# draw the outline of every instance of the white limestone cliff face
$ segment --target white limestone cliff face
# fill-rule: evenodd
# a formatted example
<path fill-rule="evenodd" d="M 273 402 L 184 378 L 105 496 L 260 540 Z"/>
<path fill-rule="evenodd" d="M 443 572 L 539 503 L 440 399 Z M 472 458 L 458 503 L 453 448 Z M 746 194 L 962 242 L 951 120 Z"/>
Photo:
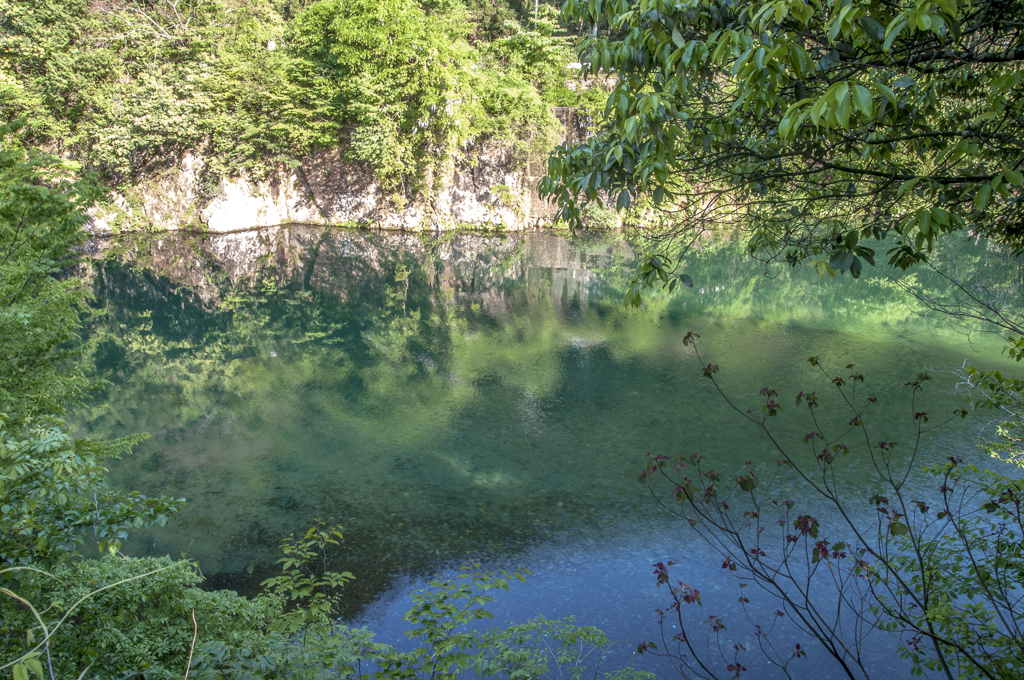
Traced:
<path fill-rule="evenodd" d="M 325 224 L 323 216 L 301 181 L 295 172 L 278 171 L 264 181 L 252 182 L 242 178 L 221 181 L 215 194 L 199 211 L 200 221 L 210 232 L 231 232 L 257 227 L 273 226 L 291 223 Z"/>
<path fill-rule="evenodd" d="M 443 164 L 437 175 L 427 180 L 434 188 L 409 201 L 382 187 L 368 166 L 345 162 L 339 149 L 324 150 L 303 159 L 300 168 L 279 168 L 260 181 L 242 177 L 221 180 L 214 191 L 201 191 L 206 160 L 197 152 L 190 152 L 155 175 L 114 192 L 112 202 L 91 212 L 93 231 L 101 233 L 138 229 L 174 230 L 189 229 L 221 233 L 288 224 L 335 225 L 371 225 L 378 228 L 422 231 L 464 227 L 515 230 L 549 224 L 554 209 L 536 195 L 536 177 L 529 176 L 537 161 L 521 168 L 510 151 L 495 144 L 485 144 L 475 155 Z"/>
<path fill-rule="evenodd" d="M 170 159 L 169 167 L 154 171 L 133 187 L 112 192 L 111 201 L 106 205 L 92 209 L 90 213 L 92 231 L 109 232 L 150 226 L 175 225 L 171 228 L 186 228 L 197 225 L 196 212 L 201 199 L 202 175 L 207 163 L 198 153 L 189 151 L 180 159 Z"/>

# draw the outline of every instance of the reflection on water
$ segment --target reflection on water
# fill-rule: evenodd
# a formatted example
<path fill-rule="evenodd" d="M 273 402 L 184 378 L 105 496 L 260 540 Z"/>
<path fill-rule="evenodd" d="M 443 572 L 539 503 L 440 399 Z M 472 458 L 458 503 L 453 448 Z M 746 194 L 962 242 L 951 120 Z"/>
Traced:
<path fill-rule="evenodd" d="M 154 436 L 111 470 L 115 484 L 189 499 L 186 509 L 167 528 L 154 529 L 129 547 L 137 553 L 195 557 L 213 584 L 250 592 L 273 570 L 280 538 L 320 517 L 344 525 L 346 539 L 337 565 L 358 577 L 347 591 L 345 616 L 355 616 L 396 582 L 469 560 L 542 571 L 550 583 L 577 592 L 576 604 L 603 591 L 598 577 L 557 580 L 557 573 L 613 574 L 621 561 L 624 584 L 669 552 L 683 560 L 695 550 L 680 527 L 668 525 L 635 482 L 644 454 L 702 451 L 726 469 L 775 458 L 757 432 L 744 430 L 711 390 L 681 337 L 696 330 L 710 360 L 723 366 L 723 383 L 751 407 L 767 383 L 787 394 L 824 387 L 809 374 L 805 357 L 818 354 L 838 367 L 854 361 L 890 415 L 905 410 L 900 386 L 924 367 L 960 366 L 966 356 L 983 367 L 998 362 L 998 344 L 980 339 L 973 354 L 961 338 L 913 315 L 898 292 L 874 279 L 821 281 L 814 272 L 787 269 L 768 279 L 735 245 L 724 243 L 695 254 L 687 264 L 695 289 L 652 295 L 642 310 L 625 309 L 621 296 L 635 258 L 635 246 L 612 237 L 592 239 L 530 234 L 503 237 L 457 234 L 438 238 L 296 227 L 208 237 L 177 236 L 104 243 L 91 275 L 97 306 L 107 312 L 90 326 L 97 366 L 112 385 L 79 419 L 83 430 L 106 436 L 148 431 Z M 946 430 L 930 444 L 932 456 L 968 451 L 977 428 L 969 422 Z M 936 411 L 957 406 L 947 383 L 931 389 Z M 780 423 L 782 438 L 803 436 L 807 425 L 796 420 Z M 691 558 L 692 580 L 715 573 Z M 627 616 L 617 613 L 612 630 L 628 636 Z M 637 590 L 626 589 L 623 601 L 646 602 Z M 864 481 L 852 468 L 851 489 Z"/>

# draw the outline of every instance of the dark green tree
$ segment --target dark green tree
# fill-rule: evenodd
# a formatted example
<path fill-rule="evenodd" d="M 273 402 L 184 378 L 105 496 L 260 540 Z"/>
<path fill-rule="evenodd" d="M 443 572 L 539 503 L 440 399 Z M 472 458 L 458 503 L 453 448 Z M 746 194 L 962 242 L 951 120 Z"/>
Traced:
<path fill-rule="evenodd" d="M 1024 40 L 1022 34 L 1023 3 L 1016 1 L 901 0 L 896 2 L 836 0 L 703 0 L 681 3 L 670 0 L 567 1 L 563 8 L 564 19 L 601 28 L 579 44 L 579 55 L 589 73 L 614 73 L 619 79 L 605 106 L 606 121 L 587 142 L 555 150 L 540 191 L 558 201 L 563 219 L 574 220 L 585 203 L 605 199 L 621 210 L 638 203 L 680 213 L 673 235 L 724 221 L 747 231 L 751 253 L 794 264 L 811 260 L 823 272 L 848 271 L 855 276 L 876 257 L 872 243 L 894 236 L 888 264 L 904 269 L 926 259 L 937 235 L 964 230 L 1006 244 L 1019 253 L 1024 246 L 1021 164 L 1024 160 Z"/>
<path fill-rule="evenodd" d="M 80 259 L 85 209 L 102 191 L 90 178 L 68 181 L 77 168 L 38 153 L 24 150 L 9 141 L 15 127 L 1 127 L 0 160 L 0 365 L 0 509 L 0 566 L 32 564 L 44 568 L 74 555 L 87 534 L 103 546 L 115 545 L 129 527 L 165 520 L 180 504 L 169 499 L 147 499 L 138 494 L 109 490 L 105 484 L 103 460 L 127 452 L 138 437 L 105 442 L 72 438 L 61 416 L 96 387 L 79 361 L 83 347 L 79 332 L 79 315 L 85 311 L 85 293 L 79 280 L 65 275 Z"/>
<path fill-rule="evenodd" d="M 37 415 L 61 415 L 69 401 L 79 398 L 89 387 L 83 371 L 65 365 L 75 355 L 78 336 L 77 316 L 81 310 L 83 293 L 77 281 L 57 278 L 61 272 L 74 266 L 79 258 L 77 252 L 82 240 L 85 217 L 82 211 L 98 194 L 96 186 L 87 180 L 72 182 L 64 180 L 76 170 L 39 154 L 8 147 L 0 149 L 0 338 L 4 351 L 5 370 L 0 375 L 0 412 L 4 412 L 9 426 L 22 427 Z M 6 138 L 14 129 L 8 125 L 0 131 Z"/>

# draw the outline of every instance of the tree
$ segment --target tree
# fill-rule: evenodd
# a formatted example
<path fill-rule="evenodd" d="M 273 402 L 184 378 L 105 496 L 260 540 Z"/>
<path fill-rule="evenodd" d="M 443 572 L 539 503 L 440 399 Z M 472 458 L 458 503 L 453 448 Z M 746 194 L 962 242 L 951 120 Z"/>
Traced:
<path fill-rule="evenodd" d="M 116 39 L 127 41 L 138 35 L 144 35 L 158 42 L 182 43 L 198 39 L 194 30 L 190 30 L 194 23 L 203 23 L 206 28 L 209 22 L 202 22 L 202 15 L 216 9 L 209 0 L 107 0 L 93 5 L 93 10 L 98 13 L 110 15 L 121 30 Z"/>
<path fill-rule="evenodd" d="M 590 73 L 615 71 L 619 79 L 605 106 L 605 120 L 589 141 L 555 149 L 540 190 L 558 201 L 563 219 L 574 220 L 587 202 L 611 200 L 619 210 L 636 207 L 670 214 L 665 237 L 682 240 L 683 251 L 701 229 L 730 223 L 745 230 L 750 254 L 794 265 L 809 261 L 823 274 L 848 271 L 856 278 L 875 258 L 874 242 L 892 238 L 887 263 L 900 271 L 929 261 L 937 237 L 966 231 L 1004 245 L 1016 257 L 1024 250 L 1022 227 L 1022 9 L 1021 2 L 750 1 L 568 0 L 562 15 L 605 29 L 581 41 L 580 56 Z M 851 391 L 862 375 L 830 377 L 848 411 L 849 425 L 829 433 L 815 412 L 819 400 L 813 392 L 797 395 L 797 405 L 809 406 L 814 430 L 803 441 L 809 452 L 799 456 L 772 437 L 768 423 L 783 410 L 774 391 L 765 387 L 761 413 L 737 411 L 766 433 L 780 454 L 779 474 L 791 473 L 838 515 L 838 526 L 827 527 L 774 494 L 777 475 L 761 479 L 751 465 L 731 481 L 700 457 L 672 461 L 658 455 L 640 477 L 645 484 L 667 476 L 663 505 L 684 516 L 723 557 L 723 566 L 780 598 L 789 617 L 820 642 L 848 677 L 867 676 L 861 653 L 863 626 L 893 633 L 917 672 L 996 678 L 1019 676 L 1024 616 L 1020 594 L 1021 484 L 963 464 L 957 457 L 931 471 L 941 479 L 938 499 L 910 497 L 907 485 L 928 420 L 923 409 L 912 408 L 918 439 L 903 456 L 863 425 L 870 405 Z M 936 269 L 949 287 L 935 295 L 917 287 L 919 302 L 966 325 L 989 324 L 1003 333 L 1021 333 L 1015 300 L 956 269 Z M 968 386 L 980 391 L 979 404 L 1003 409 L 1011 416 L 988 451 L 1003 458 L 1019 459 L 1022 382 L 967 368 Z M 661 644 L 683 672 L 705 678 L 744 671 L 737 657 L 722 654 L 720 669 L 709 662 L 679 615 L 680 633 Z M 626 300 L 638 305 L 644 287 L 692 283 L 667 254 L 653 252 L 642 261 Z M 877 474 L 867 512 L 877 511 L 877 527 L 859 520 L 854 496 L 837 482 L 836 468 L 857 459 Z M 656 565 L 659 584 L 669 585 L 674 611 L 700 602 L 696 588 L 671 582 L 666 565 Z M 817 578 L 836 583 L 839 609 L 825 613 L 809 595 Z M 799 652 L 773 648 L 766 626 L 754 629 L 768 659 L 784 670 Z M 713 646 L 724 626 L 712 617 L 709 635 Z M 1019 359 L 1024 342 L 1010 338 L 1009 354 Z M 703 373 L 714 381 L 718 367 L 708 364 Z M 910 385 L 919 392 L 925 377 Z"/>
<path fill-rule="evenodd" d="M 75 354 L 78 328 L 77 316 L 82 309 L 82 291 L 78 281 L 57 279 L 59 272 L 76 264 L 85 216 L 80 210 L 98 196 L 98 188 L 88 180 L 69 182 L 65 178 L 76 169 L 37 153 L 26 153 L 6 139 L 17 129 L 11 125 L 0 127 L 0 341 L 4 349 L 4 369 L 0 374 L 0 413 L 5 413 L 9 425 L 23 425 L 35 415 L 61 415 L 67 403 L 81 397 L 89 386 L 83 372 L 65 365 Z"/>
<path fill-rule="evenodd" d="M 33 564 L 45 568 L 75 555 L 87 532 L 103 545 L 116 545 L 129 527 L 162 522 L 181 505 L 168 498 L 148 499 L 139 494 L 107 489 L 103 459 L 124 455 L 140 437 L 129 437 L 108 442 L 73 438 L 61 418 L 70 406 L 81 402 L 97 385 L 79 362 L 83 345 L 79 333 L 79 315 L 85 311 L 85 293 L 79 280 L 62 276 L 79 261 L 85 216 L 83 211 L 102 191 L 90 177 L 71 182 L 65 178 L 77 169 L 40 153 L 26 152 L 8 141 L 16 126 L 0 126 L 0 363 L 0 498 L 0 566 Z M 22 575 L 11 572 L 7 579 Z"/>
<path fill-rule="evenodd" d="M 887 263 L 902 270 L 926 260 L 937 235 L 965 230 L 1009 246 L 1016 255 L 1024 250 L 1024 154 L 1024 39 L 1022 35 L 1024 4 L 1017 0 L 899 0 L 894 2 L 837 0 L 610 0 L 603 2 L 568 0 L 562 9 L 565 20 L 609 27 L 579 43 L 579 55 L 589 73 L 614 72 L 619 81 L 606 102 L 604 123 L 586 143 L 556 148 L 540 190 L 560 204 L 560 218 L 575 220 L 582 205 L 607 198 L 620 210 L 638 204 L 679 214 L 670 235 L 687 237 L 708 224 L 728 221 L 748 231 L 750 253 L 793 265 L 810 260 L 823 274 L 847 270 L 855 277 L 876 258 L 872 242 L 895 237 Z M 653 276 L 667 281 L 673 267 L 657 266 Z"/>

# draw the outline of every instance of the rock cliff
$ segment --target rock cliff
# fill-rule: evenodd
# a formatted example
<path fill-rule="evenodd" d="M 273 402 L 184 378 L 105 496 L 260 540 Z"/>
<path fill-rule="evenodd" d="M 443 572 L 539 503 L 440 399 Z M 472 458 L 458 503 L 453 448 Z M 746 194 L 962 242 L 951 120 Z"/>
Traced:
<path fill-rule="evenodd" d="M 550 225 L 556 208 L 539 197 L 536 186 L 544 172 L 545 159 L 541 153 L 523 162 L 508 149 L 493 142 L 483 144 L 475 154 L 440 164 L 436 176 L 426 179 L 435 188 L 408 200 L 382 187 L 368 166 L 345 161 L 340 149 L 327 149 L 304 157 L 297 168 L 279 167 L 261 180 L 243 177 L 221 179 L 215 187 L 203 186 L 210 161 L 198 152 L 187 152 L 179 159 L 169 159 L 166 167 L 114 192 L 112 202 L 91 212 L 93 232 L 106 233 L 130 230 L 201 230 L 220 233 L 287 224 L 333 225 L 372 225 L 377 228 L 428 231 L 462 228 L 514 230 Z M 573 142 L 586 132 L 571 109 L 555 109 L 554 113 L 563 125 L 563 138 Z"/>

